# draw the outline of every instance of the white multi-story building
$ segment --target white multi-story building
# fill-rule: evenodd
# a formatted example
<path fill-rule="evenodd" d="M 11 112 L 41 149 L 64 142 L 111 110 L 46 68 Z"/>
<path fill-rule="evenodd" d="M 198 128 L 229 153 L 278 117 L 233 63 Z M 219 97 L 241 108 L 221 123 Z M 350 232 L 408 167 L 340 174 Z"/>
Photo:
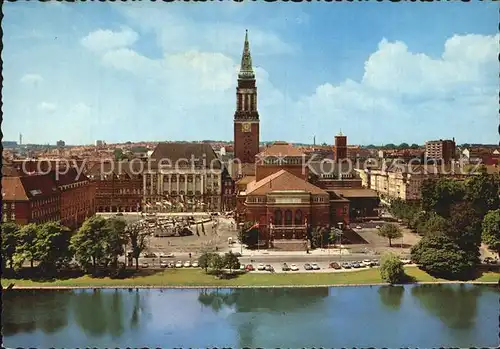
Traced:
<path fill-rule="evenodd" d="M 395 166 L 389 166 L 386 168 L 365 170 L 368 187 L 374 190 L 381 196 L 388 199 L 399 199 L 407 201 L 415 201 L 421 199 L 421 189 L 423 182 L 427 179 L 442 177 L 451 177 L 461 179 L 474 173 L 467 173 L 463 167 L 457 166 L 446 166 L 446 167 L 431 165 L 419 165 L 413 166 L 400 164 Z"/>
<path fill-rule="evenodd" d="M 159 143 L 145 164 L 143 180 L 143 193 L 145 207 L 158 210 L 167 209 L 172 206 L 176 206 L 186 210 L 220 210 L 221 206 L 222 167 L 220 162 L 211 146 L 205 143 Z"/>

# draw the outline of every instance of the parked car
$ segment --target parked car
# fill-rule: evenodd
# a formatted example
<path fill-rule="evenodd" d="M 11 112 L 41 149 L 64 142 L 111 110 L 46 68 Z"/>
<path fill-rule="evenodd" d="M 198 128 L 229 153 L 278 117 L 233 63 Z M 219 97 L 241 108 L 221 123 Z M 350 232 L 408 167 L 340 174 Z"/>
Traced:
<path fill-rule="evenodd" d="M 409 264 L 412 262 L 408 259 L 402 259 L 401 262 L 405 265 Z"/>
<path fill-rule="evenodd" d="M 149 252 L 150 253 L 145 253 L 144 256 L 144 258 L 157 258 L 157 255 L 155 253 Z"/>
<path fill-rule="evenodd" d="M 238 269 L 242 270 L 245 270 L 245 265 L 244 264 L 240 264 L 240 268 Z"/>
<path fill-rule="evenodd" d="M 318 264 L 316 263 L 312 263 L 314 264 L 311 264 L 312 269 L 315 270 L 320 270 L 320 268 Z"/>
<path fill-rule="evenodd" d="M 265 271 L 273 271 L 274 269 L 270 264 L 266 264 L 268 265 L 265 265 Z"/>
<path fill-rule="evenodd" d="M 372 262 L 372 266 L 379 266 L 380 264 L 378 260 L 373 259 L 371 262 Z"/>
<path fill-rule="evenodd" d="M 265 265 L 261 263 L 261 264 L 258 265 L 257 270 L 261 271 L 265 270 Z"/>
<path fill-rule="evenodd" d="M 192 267 L 197 268 L 199 267 L 199 263 L 196 261 L 192 263 Z"/>
<path fill-rule="evenodd" d="M 170 253 L 166 255 L 166 258 L 174 258 L 175 257 L 173 253 Z"/>
<path fill-rule="evenodd" d="M 298 271 L 299 269 L 299 267 L 295 264 L 291 264 L 290 269 L 292 271 Z"/>
<path fill-rule="evenodd" d="M 141 268 L 148 268 L 149 266 L 149 264 L 147 263 L 141 263 Z"/>
<path fill-rule="evenodd" d="M 286 264 L 288 263 L 284 263 L 282 267 L 282 270 L 285 271 L 290 271 L 290 267 Z"/>
<path fill-rule="evenodd" d="M 354 262 L 353 264 L 352 262 L 352 267 L 355 268 L 360 268 L 361 266 L 359 262 Z"/>
<path fill-rule="evenodd" d="M 329 264 L 329 268 L 338 269 L 336 270 L 341 269 L 341 267 L 337 262 L 333 262 Z"/>
<path fill-rule="evenodd" d="M 305 263 L 307 264 L 304 264 L 304 269 L 307 270 L 312 270 L 313 269 L 311 265 L 309 263 Z"/>
<path fill-rule="evenodd" d="M 362 229 L 362 227 L 358 225 L 357 227 L 356 225 L 356 229 Z"/>
<path fill-rule="evenodd" d="M 366 259 L 362 261 L 362 266 L 371 267 L 372 265 L 372 261 L 368 259 Z"/>
<path fill-rule="evenodd" d="M 160 265 L 161 268 L 167 268 L 168 267 L 168 263 L 166 262 L 161 262 Z"/>
<path fill-rule="evenodd" d="M 352 267 L 352 265 L 350 263 L 346 262 L 344 263 L 342 263 L 342 268 L 347 269 L 353 268 Z"/>
<path fill-rule="evenodd" d="M 186 261 L 183 266 L 186 267 L 191 267 L 191 262 L 190 261 Z"/>
<path fill-rule="evenodd" d="M 183 266 L 183 265 L 182 261 L 178 261 L 175 265 L 176 268 L 182 268 Z"/>
<path fill-rule="evenodd" d="M 252 264 L 248 264 L 247 266 L 246 264 L 245 270 L 250 271 L 254 271 L 255 269 Z"/>
<path fill-rule="evenodd" d="M 375 226 L 376 229 L 380 229 L 380 226 L 378 225 Z"/>

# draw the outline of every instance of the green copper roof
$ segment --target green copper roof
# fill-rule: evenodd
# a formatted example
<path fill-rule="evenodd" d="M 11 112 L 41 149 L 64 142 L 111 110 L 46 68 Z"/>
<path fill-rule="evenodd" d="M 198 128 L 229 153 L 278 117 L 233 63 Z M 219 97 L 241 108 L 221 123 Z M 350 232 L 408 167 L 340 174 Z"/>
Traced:
<path fill-rule="evenodd" d="M 241 63 L 241 66 L 240 71 L 238 77 L 241 79 L 255 79 L 255 75 L 253 71 L 252 64 L 252 60 L 250 52 L 248 37 L 248 30 L 246 30 L 244 46 Z"/>

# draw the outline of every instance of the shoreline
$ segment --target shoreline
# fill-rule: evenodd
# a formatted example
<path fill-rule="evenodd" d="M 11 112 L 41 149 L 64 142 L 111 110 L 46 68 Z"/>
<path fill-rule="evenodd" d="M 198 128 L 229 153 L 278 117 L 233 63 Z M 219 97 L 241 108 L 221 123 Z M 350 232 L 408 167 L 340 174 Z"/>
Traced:
<path fill-rule="evenodd" d="M 358 287 L 389 286 L 391 285 L 388 283 L 360 283 L 338 284 L 299 285 L 276 285 L 272 286 L 258 285 L 236 285 L 232 286 L 228 285 L 221 286 L 215 285 L 198 286 L 182 285 L 160 286 L 156 285 L 137 285 L 133 286 L 129 285 L 103 286 L 37 286 L 15 286 L 15 282 L 13 287 L 9 289 L 2 287 L 2 291 L 17 290 L 72 290 L 91 289 L 95 290 L 100 289 L 163 289 L 226 289 L 265 288 L 319 288 L 342 287 Z M 435 284 L 459 284 L 482 285 L 498 285 L 500 282 L 480 281 L 429 281 L 425 282 L 418 282 L 402 284 L 395 284 L 392 286 L 397 286 Z"/>

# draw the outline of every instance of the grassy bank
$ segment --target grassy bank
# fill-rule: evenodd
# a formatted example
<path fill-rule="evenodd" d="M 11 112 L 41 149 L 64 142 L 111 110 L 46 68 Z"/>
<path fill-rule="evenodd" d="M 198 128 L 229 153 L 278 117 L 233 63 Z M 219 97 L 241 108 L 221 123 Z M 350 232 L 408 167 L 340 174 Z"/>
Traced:
<path fill-rule="evenodd" d="M 379 269 L 371 269 L 349 272 L 325 273 L 290 273 L 286 274 L 276 273 L 247 273 L 230 280 L 220 280 L 211 275 L 207 275 L 200 269 L 169 269 L 148 275 L 139 274 L 125 279 L 97 278 L 86 276 L 61 280 L 47 281 L 38 281 L 19 279 L 1 279 L 3 288 L 14 282 L 16 287 L 97 287 L 156 286 L 160 287 L 203 286 L 226 287 L 241 286 L 264 286 L 319 285 L 360 284 L 374 284 L 383 282 L 380 277 Z M 437 279 L 431 276 L 415 267 L 406 267 L 406 274 L 416 282 L 443 282 L 447 280 Z M 500 277 L 500 272 L 485 272 L 479 278 L 470 281 L 485 282 L 497 282 Z"/>

